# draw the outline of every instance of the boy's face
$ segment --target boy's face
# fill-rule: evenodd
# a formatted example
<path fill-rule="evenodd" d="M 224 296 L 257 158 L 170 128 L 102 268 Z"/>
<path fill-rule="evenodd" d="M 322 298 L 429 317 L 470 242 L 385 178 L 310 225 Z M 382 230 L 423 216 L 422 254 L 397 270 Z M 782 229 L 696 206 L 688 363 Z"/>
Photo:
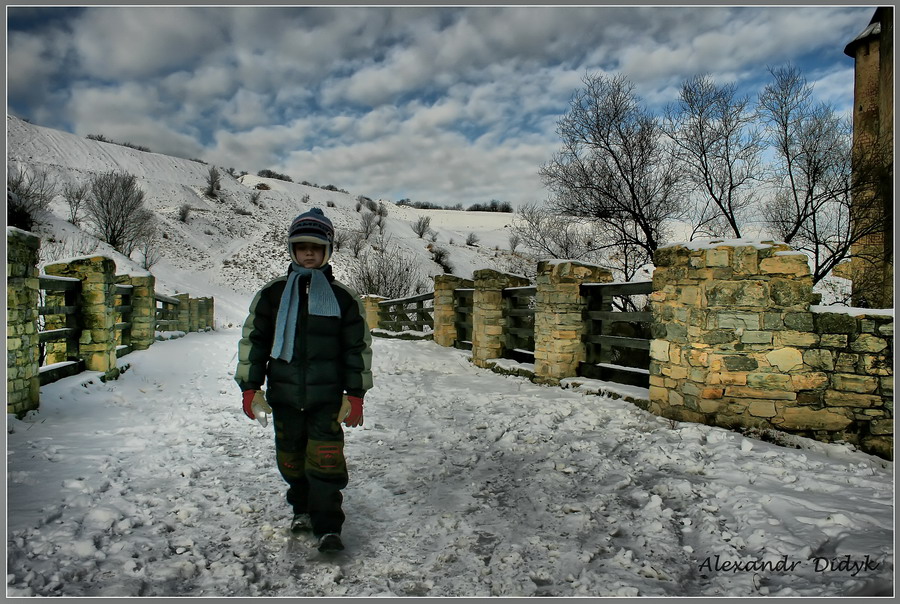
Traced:
<path fill-rule="evenodd" d="M 319 268 L 322 264 L 324 260 L 326 246 L 324 245 L 307 242 L 295 242 L 293 245 L 293 251 L 296 262 L 305 268 Z"/>

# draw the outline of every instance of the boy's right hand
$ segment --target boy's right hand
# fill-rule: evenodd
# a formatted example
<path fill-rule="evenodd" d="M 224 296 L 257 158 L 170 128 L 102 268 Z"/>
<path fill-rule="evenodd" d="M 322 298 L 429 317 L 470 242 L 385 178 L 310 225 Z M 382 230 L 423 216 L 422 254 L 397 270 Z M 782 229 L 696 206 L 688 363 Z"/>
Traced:
<path fill-rule="evenodd" d="M 253 389 L 243 391 L 242 396 L 242 401 L 243 411 L 248 418 L 254 421 L 255 417 L 252 408 L 253 399 L 258 391 Z"/>

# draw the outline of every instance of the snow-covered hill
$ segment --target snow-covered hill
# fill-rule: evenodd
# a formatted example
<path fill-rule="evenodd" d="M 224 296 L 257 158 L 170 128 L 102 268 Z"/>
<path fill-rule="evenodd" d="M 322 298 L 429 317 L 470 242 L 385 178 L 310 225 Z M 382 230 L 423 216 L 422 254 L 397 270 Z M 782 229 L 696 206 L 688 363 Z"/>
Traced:
<path fill-rule="evenodd" d="M 285 271 L 289 261 L 284 241 L 287 227 L 294 217 L 312 207 L 321 207 L 339 230 L 358 232 L 365 207 L 358 211 L 358 197 L 369 192 L 343 192 L 247 174 L 239 179 L 226 174 L 221 166 L 222 188 L 216 201 L 204 195 L 210 166 L 200 162 L 130 148 L 35 125 L 7 115 L 7 163 L 46 171 L 59 185 L 87 183 L 93 175 L 113 170 L 133 173 L 145 195 L 145 204 L 159 219 L 159 252 L 162 258 L 149 269 L 157 277 L 157 290 L 163 293 L 187 292 L 197 296 L 216 296 L 217 322 L 242 322 L 251 295 L 265 282 Z M 453 274 L 469 278 L 477 268 L 514 269 L 519 261 L 509 250 L 508 236 L 514 214 L 420 209 L 397 205 L 389 200 L 374 200 L 387 208 L 384 236 L 418 264 L 425 283 L 430 286 L 429 276 L 445 272 L 433 259 L 430 244 L 446 249 Z M 128 260 L 92 237 L 87 226 L 77 227 L 68 222 L 69 207 L 59 195 L 51 205 L 52 216 L 45 216 L 36 230 L 42 237 L 42 263 L 93 253 L 103 253 L 115 259 L 119 273 L 145 272 L 137 261 Z M 337 277 L 344 280 L 360 263 L 347 247 L 335 253 L 333 263 Z M 428 216 L 437 237 L 420 238 L 411 228 L 422 216 Z M 250 199 L 260 182 L 268 186 L 255 205 Z M 180 220 L 182 206 L 191 207 L 186 221 Z M 467 246 L 467 240 L 473 232 L 478 243 Z"/>

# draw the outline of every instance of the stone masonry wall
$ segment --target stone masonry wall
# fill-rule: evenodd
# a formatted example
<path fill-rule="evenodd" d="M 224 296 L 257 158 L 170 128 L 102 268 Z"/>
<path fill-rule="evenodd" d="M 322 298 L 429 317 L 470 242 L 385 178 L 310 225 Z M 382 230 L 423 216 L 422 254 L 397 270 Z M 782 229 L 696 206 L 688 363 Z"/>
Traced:
<path fill-rule="evenodd" d="M 453 347 L 458 337 L 456 326 L 456 315 L 454 293 L 454 289 L 466 289 L 474 287 L 474 281 L 447 274 L 434 276 L 434 303 L 433 308 L 434 330 L 433 337 L 435 342 L 442 346 Z"/>
<path fill-rule="evenodd" d="M 542 383 L 557 383 L 562 379 L 577 375 L 579 364 L 587 358 L 583 337 L 586 332 L 584 314 L 587 304 L 580 292 L 581 283 L 599 283 L 612 281 L 612 275 L 609 270 L 593 265 L 572 261 L 541 261 L 538 265 L 536 284 L 535 345 L 535 380 Z"/>
<path fill-rule="evenodd" d="M 7 227 L 7 412 L 21 415 L 30 410 L 39 408 L 39 386 L 38 331 L 37 327 L 39 290 L 37 262 L 40 239 L 33 234 L 11 227 Z"/>
<path fill-rule="evenodd" d="M 734 428 L 778 429 L 828 442 L 847 441 L 877 455 L 892 458 L 892 354 L 893 316 L 853 316 L 830 312 L 817 312 L 807 257 L 783 244 L 715 241 L 704 244 L 683 244 L 657 250 L 651 302 L 654 319 L 650 372 L 650 411 L 669 418 Z"/>
<path fill-rule="evenodd" d="M 77 356 L 84 360 L 86 370 L 103 372 L 105 379 L 114 379 L 120 373 L 117 366 L 116 283 L 131 285 L 131 312 L 130 343 L 133 350 L 147 349 L 155 340 L 156 317 L 155 278 L 151 275 L 115 275 L 116 268 L 113 259 L 96 255 L 44 266 L 44 272 L 49 275 L 78 279 L 82 285 L 75 304 L 79 307 L 76 324 L 81 328 Z M 20 415 L 39 407 L 41 368 L 39 332 L 66 326 L 66 322 L 57 315 L 47 315 L 46 325 L 40 326 L 39 306 L 61 306 L 65 304 L 64 295 L 54 292 L 46 292 L 46 297 L 42 302 L 38 267 L 39 237 L 19 229 L 7 227 L 7 412 Z M 214 328 L 214 297 L 191 299 L 188 294 L 175 294 L 179 301 L 179 325 L 185 331 L 202 331 Z M 65 343 L 56 344 L 47 342 L 43 365 L 67 360 Z"/>
<path fill-rule="evenodd" d="M 492 269 L 482 269 L 474 272 L 473 321 L 472 362 L 477 366 L 486 367 L 489 360 L 502 357 L 505 346 L 504 328 L 507 324 L 502 290 L 506 288 L 527 286 L 531 284 L 527 278 L 500 272 Z"/>

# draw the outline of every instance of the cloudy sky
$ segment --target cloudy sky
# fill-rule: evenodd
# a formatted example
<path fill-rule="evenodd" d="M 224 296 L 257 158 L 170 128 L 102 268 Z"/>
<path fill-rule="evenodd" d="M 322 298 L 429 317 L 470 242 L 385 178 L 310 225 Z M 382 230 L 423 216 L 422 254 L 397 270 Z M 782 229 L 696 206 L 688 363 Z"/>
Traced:
<path fill-rule="evenodd" d="M 289 7 L 7 7 L 7 112 L 47 127 L 139 144 L 156 151 L 255 173 L 263 167 L 320 185 L 330 184 L 375 198 L 469 204 L 497 199 L 518 204 L 547 199 L 537 171 L 561 145 L 555 127 L 586 74 L 625 74 L 648 107 L 659 111 L 676 97 L 679 84 L 687 77 L 705 73 L 755 96 L 769 79 L 768 68 L 794 63 L 815 86 L 816 96 L 847 112 L 853 101 L 853 60 L 842 53 L 844 46 L 867 26 L 875 6 L 716 7 L 584 6 L 405 7 L 351 6 Z"/>

